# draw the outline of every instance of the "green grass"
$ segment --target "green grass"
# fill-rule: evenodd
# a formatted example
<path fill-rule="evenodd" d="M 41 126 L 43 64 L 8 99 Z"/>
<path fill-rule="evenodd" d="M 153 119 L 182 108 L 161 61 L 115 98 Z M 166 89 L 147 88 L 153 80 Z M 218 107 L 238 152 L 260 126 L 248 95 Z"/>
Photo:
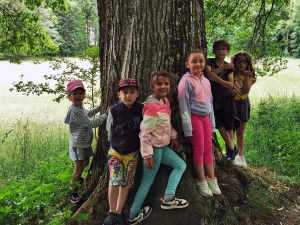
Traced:
<path fill-rule="evenodd" d="M 246 141 L 245 146 L 248 150 L 245 154 L 251 165 L 270 168 L 273 171 L 282 176 L 289 177 L 290 181 L 300 184 L 300 166 L 298 162 L 300 161 L 300 154 L 299 150 L 300 142 L 299 138 L 300 122 L 300 99 L 297 97 L 269 97 L 269 98 L 262 100 L 258 105 L 256 110 L 252 114 L 251 122 L 248 125 L 245 137 Z"/>
<path fill-rule="evenodd" d="M 294 95 L 297 97 L 300 97 L 299 80 L 300 76 L 298 72 L 300 63 L 300 59 L 288 59 L 287 69 L 281 71 L 277 74 L 273 76 L 259 77 L 258 76 L 257 81 L 252 87 L 250 93 L 251 104 L 255 107 L 261 99 L 269 98 L 267 97 L 272 96 L 283 96 L 290 97 Z"/>

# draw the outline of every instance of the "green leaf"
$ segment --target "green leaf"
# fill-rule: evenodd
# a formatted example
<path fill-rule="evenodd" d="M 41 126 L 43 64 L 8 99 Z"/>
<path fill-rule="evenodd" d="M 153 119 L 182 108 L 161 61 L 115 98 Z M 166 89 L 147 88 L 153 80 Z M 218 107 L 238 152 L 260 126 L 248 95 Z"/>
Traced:
<path fill-rule="evenodd" d="M 88 214 L 85 214 L 81 213 L 77 215 L 74 219 L 79 222 L 83 221 L 87 221 L 88 219 Z"/>

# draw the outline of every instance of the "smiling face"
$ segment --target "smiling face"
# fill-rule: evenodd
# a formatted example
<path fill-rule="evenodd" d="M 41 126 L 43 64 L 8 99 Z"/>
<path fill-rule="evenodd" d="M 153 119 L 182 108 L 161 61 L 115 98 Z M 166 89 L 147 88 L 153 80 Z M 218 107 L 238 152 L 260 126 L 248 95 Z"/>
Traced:
<path fill-rule="evenodd" d="M 85 90 L 82 88 L 76 88 L 76 89 L 69 93 L 68 96 L 69 100 L 72 101 L 73 105 L 77 106 L 78 107 L 82 107 L 83 105 L 83 101 L 85 97 Z"/>
<path fill-rule="evenodd" d="M 154 97 L 159 100 L 164 99 L 168 94 L 170 90 L 170 78 L 165 76 L 154 76 L 152 81 L 151 88 L 151 89 L 153 93 L 153 97 Z"/>
<path fill-rule="evenodd" d="M 121 101 L 129 108 L 131 108 L 134 103 L 137 99 L 139 95 L 138 90 L 136 87 L 125 87 L 118 91 L 118 95 Z"/>
<path fill-rule="evenodd" d="M 249 62 L 246 56 L 242 56 L 241 54 L 241 56 L 237 58 L 234 62 L 234 64 L 236 71 L 241 72 L 242 72 L 249 69 L 248 67 L 249 63 Z"/>
<path fill-rule="evenodd" d="M 194 52 L 196 53 L 191 53 L 188 58 L 185 64 L 188 69 L 189 69 L 191 74 L 198 77 L 199 78 L 202 74 L 203 71 L 205 67 L 205 57 L 203 53 L 201 52 Z"/>

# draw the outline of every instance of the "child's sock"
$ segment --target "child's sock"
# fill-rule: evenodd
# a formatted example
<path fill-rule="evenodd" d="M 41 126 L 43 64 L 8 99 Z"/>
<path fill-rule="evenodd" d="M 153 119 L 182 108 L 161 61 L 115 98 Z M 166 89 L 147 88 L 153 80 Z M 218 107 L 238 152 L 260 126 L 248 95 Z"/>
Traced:
<path fill-rule="evenodd" d="M 166 202 L 173 200 L 173 199 L 175 195 L 173 194 L 165 194 L 163 200 L 164 198 L 165 203 Z"/>

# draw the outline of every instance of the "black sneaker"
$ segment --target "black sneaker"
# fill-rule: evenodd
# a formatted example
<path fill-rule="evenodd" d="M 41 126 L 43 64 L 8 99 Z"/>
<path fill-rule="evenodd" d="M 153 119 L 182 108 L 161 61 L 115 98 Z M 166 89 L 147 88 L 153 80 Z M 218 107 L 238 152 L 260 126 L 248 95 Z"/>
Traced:
<path fill-rule="evenodd" d="M 103 224 L 101 225 L 114 225 L 119 224 L 116 222 L 118 222 L 117 218 L 117 214 L 112 212 L 108 212 L 107 215 L 107 216 L 103 222 Z"/>
<path fill-rule="evenodd" d="M 233 150 L 229 150 L 229 157 L 227 158 L 230 162 L 231 161 L 235 160 L 235 158 L 237 155 L 239 151 L 240 150 L 236 147 L 235 146 Z"/>
<path fill-rule="evenodd" d="M 144 207 L 138 214 L 135 215 L 137 216 L 133 217 L 135 218 L 131 220 L 129 219 L 128 221 L 130 225 L 134 225 L 137 224 L 148 217 L 151 213 L 152 212 L 152 208 L 149 206 Z"/>
<path fill-rule="evenodd" d="M 117 225 L 128 225 L 127 220 L 122 214 L 116 214 L 117 221 Z"/>
<path fill-rule="evenodd" d="M 69 197 L 71 203 L 75 204 L 79 202 L 82 198 L 83 197 L 78 194 L 79 193 L 73 192 L 75 193 L 71 193 Z"/>
<path fill-rule="evenodd" d="M 184 208 L 188 206 L 189 204 L 189 202 L 187 200 L 183 199 L 178 199 L 174 197 L 174 199 L 170 201 L 167 202 L 162 199 L 161 202 L 161 208 L 164 209 L 169 209 Z"/>

